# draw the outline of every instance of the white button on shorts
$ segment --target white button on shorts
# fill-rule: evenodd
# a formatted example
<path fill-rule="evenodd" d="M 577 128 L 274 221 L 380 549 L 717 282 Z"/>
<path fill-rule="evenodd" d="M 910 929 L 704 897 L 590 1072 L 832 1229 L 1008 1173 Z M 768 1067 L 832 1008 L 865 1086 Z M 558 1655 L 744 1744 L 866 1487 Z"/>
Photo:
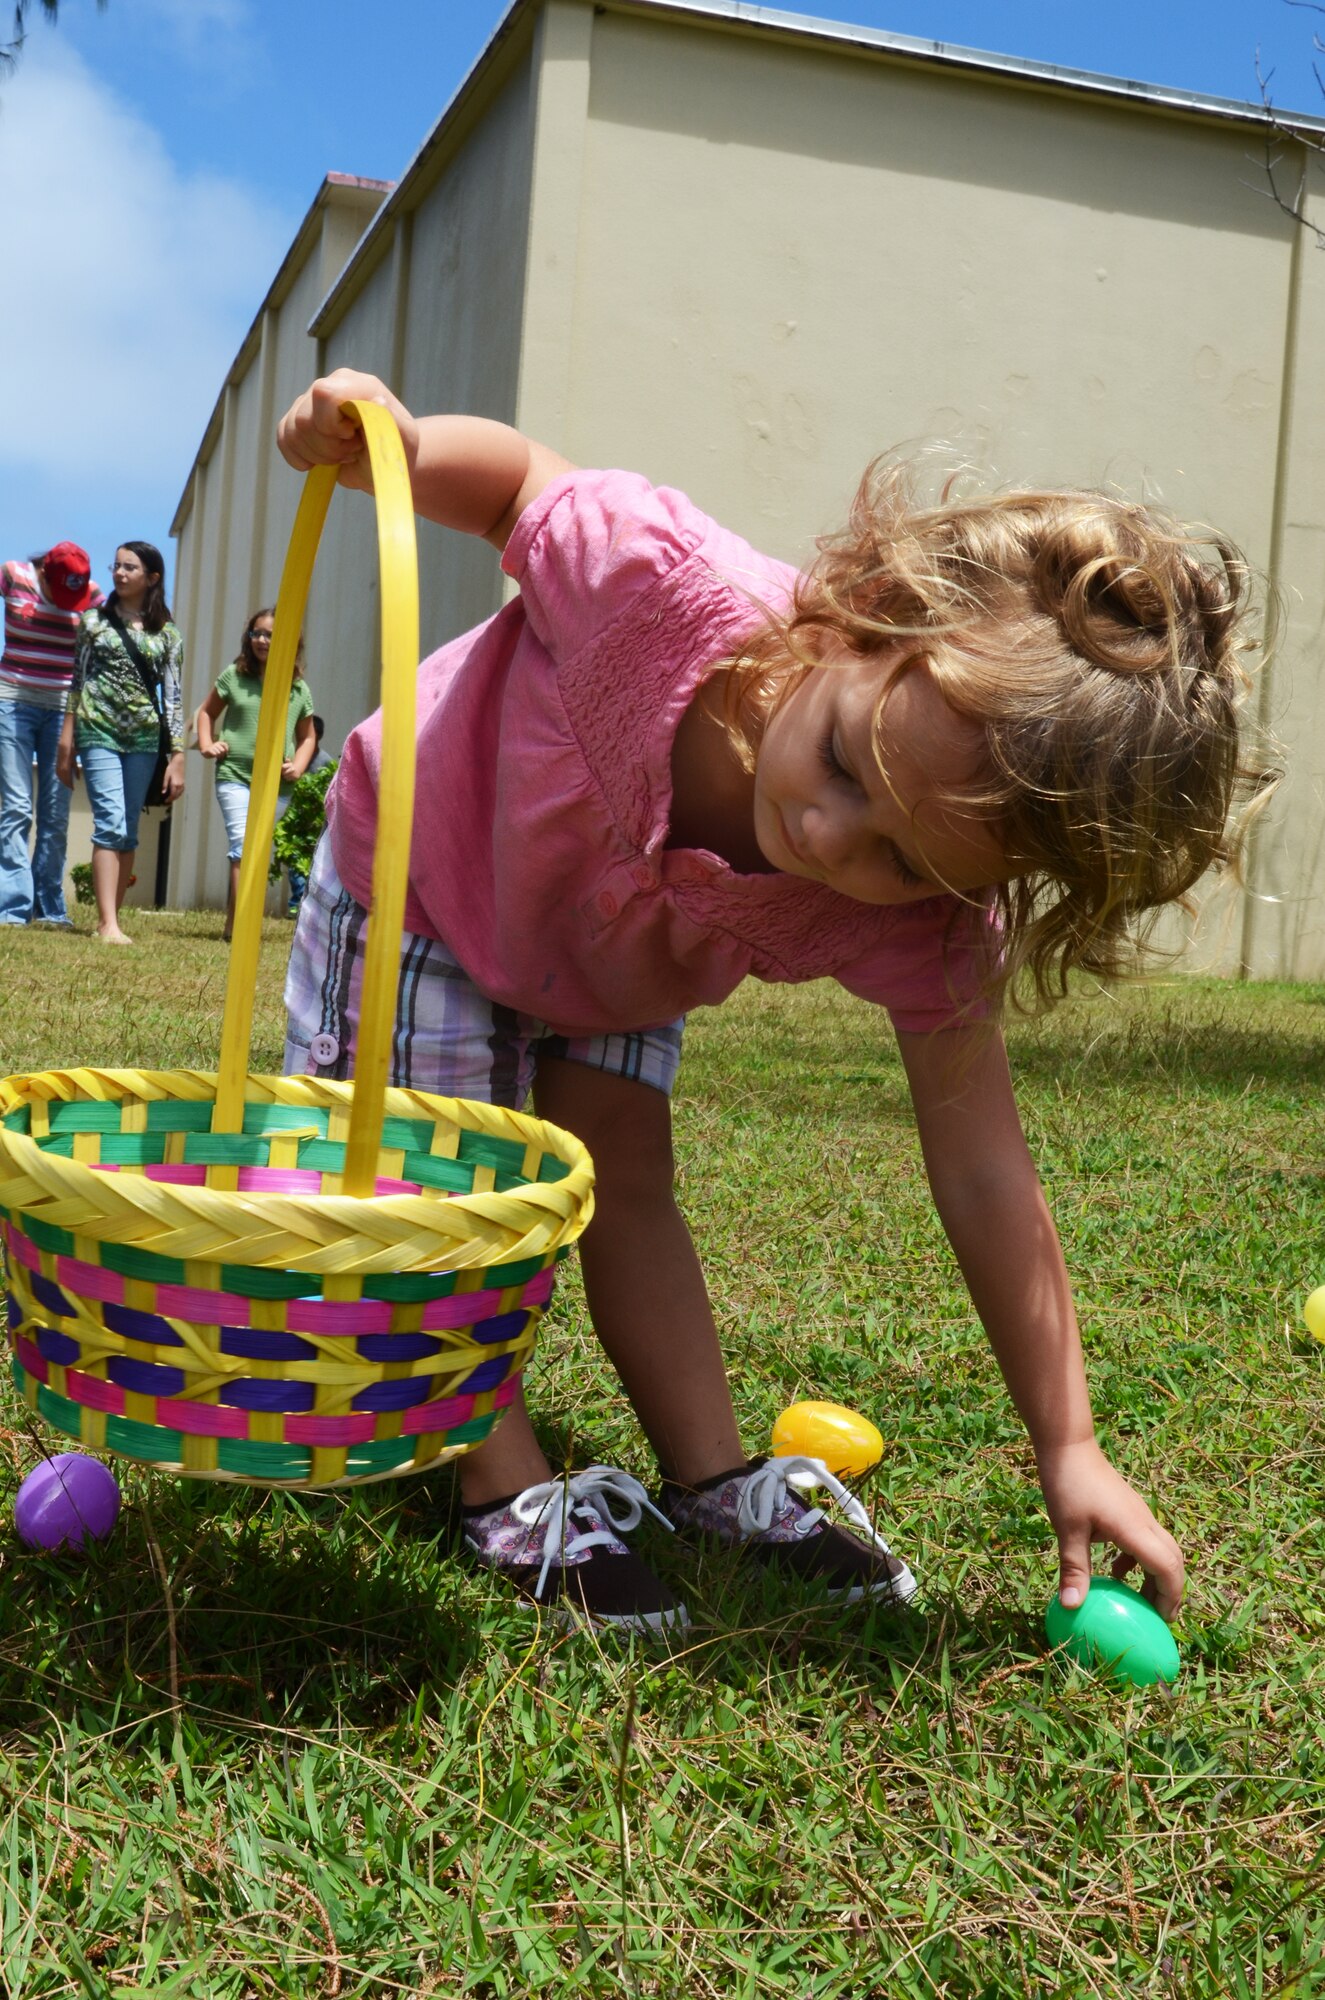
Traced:
<path fill-rule="evenodd" d="M 319 1067 L 325 1067 L 335 1062 L 340 1052 L 340 1044 L 334 1036 L 321 1033 L 312 1038 L 310 1045 L 310 1055 Z"/>

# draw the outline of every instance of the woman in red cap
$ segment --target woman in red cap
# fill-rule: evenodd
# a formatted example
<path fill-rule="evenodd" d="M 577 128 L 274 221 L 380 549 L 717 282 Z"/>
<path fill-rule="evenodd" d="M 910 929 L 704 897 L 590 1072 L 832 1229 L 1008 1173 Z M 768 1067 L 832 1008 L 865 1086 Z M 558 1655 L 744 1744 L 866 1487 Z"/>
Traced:
<path fill-rule="evenodd" d="M 63 540 L 38 557 L 0 564 L 0 592 L 4 605 L 4 645 L 0 663 L 0 925 L 40 923 L 68 926 L 63 886 L 70 795 L 56 774 L 57 749 L 74 668 L 75 640 L 82 612 L 102 603 L 102 591 L 91 581 L 89 557 L 76 543 Z M 28 846 L 35 815 L 36 837 L 31 855 Z"/>

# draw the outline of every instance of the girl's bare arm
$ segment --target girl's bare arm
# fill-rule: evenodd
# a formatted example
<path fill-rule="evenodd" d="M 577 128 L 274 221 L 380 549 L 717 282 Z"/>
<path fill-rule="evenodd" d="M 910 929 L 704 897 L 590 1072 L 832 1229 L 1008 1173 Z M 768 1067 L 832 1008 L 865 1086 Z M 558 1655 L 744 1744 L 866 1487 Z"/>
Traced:
<path fill-rule="evenodd" d="M 484 418 L 446 415 L 415 418 L 378 378 L 347 369 L 315 381 L 279 422 L 277 437 L 280 451 L 294 468 L 305 472 L 315 465 L 337 465 L 341 485 L 371 491 L 371 471 L 361 429 L 343 407 L 350 400 L 374 401 L 387 409 L 398 425 L 408 465 L 416 511 L 425 518 L 484 539 L 501 550 L 521 513 L 560 473 L 572 469 L 568 461 L 509 426 Z"/>
<path fill-rule="evenodd" d="M 297 780 L 305 773 L 315 753 L 316 739 L 311 714 L 300 717 L 295 729 L 296 746 L 294 756 L 282 763 L 282 777 L 286 780 Z"/>
<path fill-rule="evenodd" d="M 1091 1542 L 1113 1542 L 1120 1551 L 1116 1574 L 1140 1563 L 1160 1611 L 1171 1618 L 1182 1595 L 1184 1570 L 1181 1552 L 1138 1494 L 1116 1472 L 1096 1441 L 1077 1322 L 1059 1239 L 1020 1125 L 1001 1037 L 976 1040 L 974 1029 L 929 1035 L 901 1034 L 899 1042 L 913 1097 L 925 1164 L 935 1203 L 1014 1402 L 1028 1429 L 1047 1506 L 1060 1546 L 1060 1586 L 1067 1602 L 1079 1601 L 1091 1578 Z"/>

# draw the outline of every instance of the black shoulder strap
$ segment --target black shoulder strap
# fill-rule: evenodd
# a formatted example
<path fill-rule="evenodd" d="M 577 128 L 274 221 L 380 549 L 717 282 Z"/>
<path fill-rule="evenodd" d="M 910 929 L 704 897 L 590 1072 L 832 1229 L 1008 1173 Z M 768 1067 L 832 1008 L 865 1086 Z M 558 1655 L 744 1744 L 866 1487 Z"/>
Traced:
<path fill-rule="evenodd" d="M 116 609 L 102 607 L 107 621 L 117 632 L 154 706 L 159 708 L 159 694 L 161 687 L 161 676 L 140 648 L 131 632 L 121 619 Z"/>

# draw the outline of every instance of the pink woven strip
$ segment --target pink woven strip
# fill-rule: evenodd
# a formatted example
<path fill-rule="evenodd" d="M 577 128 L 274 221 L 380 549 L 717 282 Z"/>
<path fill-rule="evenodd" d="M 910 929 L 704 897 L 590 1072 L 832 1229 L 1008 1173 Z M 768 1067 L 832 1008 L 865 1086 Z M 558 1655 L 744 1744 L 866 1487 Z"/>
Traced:
<path fill-rule="evenodd" d="M 123 1304 L 125 1280 L 122 1274 L 61 1255 L 56 1258 L 57 1279 L 62 1288 L 77 1296 L 117 1304 Z M 40 1251 L 19 1229 L 7 1228 L 4 1233 L 9 1252 L 16 1261 L 33 1270 L 40 1271 Z"/>
<path fill-rule="evenodd" d="M 57 1276 L 63 1290 L 86 1299 L 94 1299 L 104 1303 L 123 1304 L 126 1281 L 123 1274 L 98 1266 L 89 1265 L 65 1256 L 59 1256 L 56 1261 Z"/>
<path fill-rule="evenodd" d="M 66 1395 L 72 1400 L 84 1406 L 107 1413 L 121 1416 L 125 1414 L 126 1391 L 117 1385 L 69 1367 L 66 1371 Z"/>
<path fill-rule="evenodd" d="M 194 1435 L 246 1439 L 249 1435 L 250 1412 L 230 1406 L 205 1404 L 189 1400 L 163 1397 L 157 1401 L 158 1421 L 164 1419 L 167 1428 Z"/>
<path fill-rule="evenodd" d="M 40 1270 L 40 1253 L 35 1244 L 20 1231 L 9 1225 L 4 1225 L 4 1238 L 9 1253 L 20 1263 L 31 1269 Z"/>
<path fill-rule="evenodd" d="M 13 1341 L 16 1358 L 29 1374 L 43 1383 L 48 1383 L 48 1364 L 33 1342 L 25 1336 L 14 1334 Z"/>
<path fill-rule="evenodd" d="M 464 1395 L 455 1397 L 438 1399 L 402 1412 L 401 1432 L 406 1435 L 450 1430 L 466 1422 L 473 1413 L 476 1395 Z M 519 1386 L 518 1379 L 504 1382 L 492 1395 L 494 1409 L 504 1409 L 514 1400 Z"/>
<path fill-rule="evenodd" d="M 255 1167 L 241 1167 L 238 1172 L 237 1183 L 239 1191 L 262 1191 L 292 1193 L 320 1193 L 323 1175 L 314 1169 Z"/>
<path fill-rule="evenodd" d="M 156 1289 L 155 1310 L 160 1316 L 183 1319 L 201 1325 L 222 1325 L 243 1326 L 248 1324 L 252 1301 L 239 1295 L 174 1284 L 159 1284 Z"/>
<path fill-rule="evenodd" d="M 356 1412 L 337 1417 L 310 1415 L 291 1415 L 287 1417 L 285 1427 L 285 1443 L 327 1447 L 338 1447 L 373 1441 L 376 1433 L 377 1415 L 371 1412 Z"/>
<path fill-rule="evenodd" d="M 319 1194 L 325 1177 L 318 1169 L 239 1167 L 237 1178 L 238 1191 L 277 1192 L 295 1194 Z M 158 1183 L 197 1186 L 206 1186 L 208 1169 L 204 1164 L 157 1164 L 143 1167 L 142 1177 Z M 375 1195 L 421 1194 L 421 1184 L 380 1176 L 373 1187 Z M 122 1162 L 88 1162 L 94 1171 L 117 1173 L 122 1172 Z"/>

